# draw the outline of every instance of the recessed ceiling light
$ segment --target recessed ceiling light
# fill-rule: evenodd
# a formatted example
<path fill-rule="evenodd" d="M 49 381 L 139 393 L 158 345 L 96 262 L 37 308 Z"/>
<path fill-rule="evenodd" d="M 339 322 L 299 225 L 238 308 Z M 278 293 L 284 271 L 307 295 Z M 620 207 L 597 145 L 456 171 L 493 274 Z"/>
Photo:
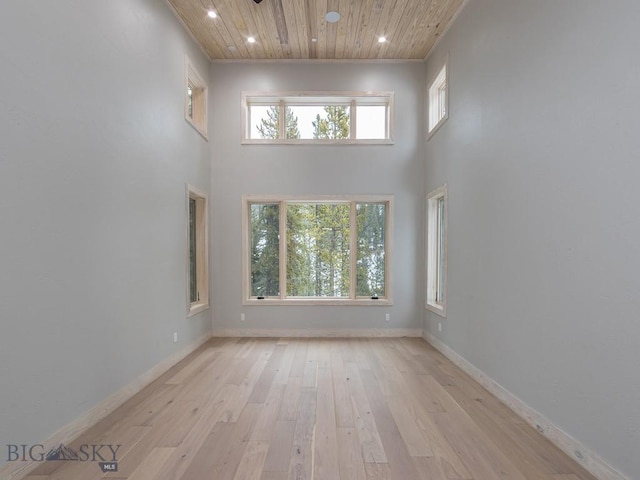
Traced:
<path fill-rule="evenodd" d="M 211 18 L 217 18 L 217 13 L 215 11 L 211 10 L 208 11 L 208 16 Z"/>
<path fill-rule="evenodd" d="M 236 51 L 236 47 L 232 45 L 230 45 L 227 47 L 229 51 Z"/>
<path fill-rule="evenodd" d="M 381 43 L 385 43 L 387 40 L 385 36 L 381 36 L 378 38 L 378 42 Z"/>
<path fill-rule="evenodd" d="M 248 43 L 252 44 L 256 43 L 256 41 L 255 37 L 251 36 L 247 38 Z"/>
<path fill-rule="evenodd" d="M 312 39 L 311 37 L 311 42 L 316 43 L 318 39 L 314 37 Z"/>
<path fill-rule="evenodd" d="M 329 11 L 325 16 L 326 21 L 330 23 L 335 23 L 339 21 L 341 17 L 339 13 L 335 11 Z"/>

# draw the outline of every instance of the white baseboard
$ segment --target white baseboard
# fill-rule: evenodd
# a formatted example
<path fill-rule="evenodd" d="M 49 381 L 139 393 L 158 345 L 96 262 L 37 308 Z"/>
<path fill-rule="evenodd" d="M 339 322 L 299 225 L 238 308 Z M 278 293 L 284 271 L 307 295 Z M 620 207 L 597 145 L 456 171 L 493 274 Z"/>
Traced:
<path fill-rule="evenodd" d="M 631 480 L 605 462 L 602 458 L 565 432 L 560 429 L 538 412 L 529 406 L 490 377 L 469 362 L 433 335 L 424 330 L 422 337 L 445 356 L 505 404 L 519 416 L 551 441 L 555 445 L 598 479 L 605 480 Z"/>
<path fill-rule="evenodd" d="M 213 330 L 212 337 L 270 337 L 307 338 L 316 337 L 339 338 L 363 338 L 386 337 L 422 337 L 422 329 L 388 328 L 390 329 L 225 329 Z"/>
<path fill-rule="evenodd" d="M 158 378 L 173 366 L 190 354 L 210 339 L 213 335 L 209 332 L 196 340 L 185 346 L 141 375 L 82 415 L 60 429 L 47 439 L 39 443 L 44 446 L 44 452 L 56 447 L 61 443 L 69 444 L 85 431 L 107 416 L 148 385 Z M 28 461 L 7 462 L 6 466 L 0 469 L 0 479 L 11 480 L 24 476 L 41 464 L 40 462 Z"/>

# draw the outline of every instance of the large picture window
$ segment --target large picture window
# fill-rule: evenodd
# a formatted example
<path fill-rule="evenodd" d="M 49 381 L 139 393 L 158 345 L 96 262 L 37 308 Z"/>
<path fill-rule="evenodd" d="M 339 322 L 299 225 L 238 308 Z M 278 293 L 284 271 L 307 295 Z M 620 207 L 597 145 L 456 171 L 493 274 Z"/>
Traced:
<path fill-rule="evenodd" d="M 246 196 L 243 200 L 245 302 L 262 302 L 266 304 L 290 304 L 361 303 L 389 304 L 391 300 L 389 280 L 390 246 L 392 214 L 392 200 L 391 196 L 296 198 Z"/>
<path fill-rule="evenodd" d="M 243 92 L 242 96 L 243 116 L 243 143 L 288 144 L 380 143 L 384 144 L 393 143 L 392 121 L 393 101 L 393 92 L 366 93 L 362 92 L 331 92 L 327 93 L 299 92 L 259 93 Z"/>

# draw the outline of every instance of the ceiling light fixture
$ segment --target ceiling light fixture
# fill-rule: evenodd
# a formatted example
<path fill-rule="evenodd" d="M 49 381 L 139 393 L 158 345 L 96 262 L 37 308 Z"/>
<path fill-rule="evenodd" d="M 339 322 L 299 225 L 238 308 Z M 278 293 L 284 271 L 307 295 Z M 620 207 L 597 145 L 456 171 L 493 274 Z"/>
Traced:
<path fill-rule="evenodd" d="M 251 36 L 247 38 L 248 43 L 252 44 L 256 43 L 256 41 L 255 37 Z"/>
<path fill-rule="evenodd" d="M 211 18 L 217 18 L 217 13 L 215 11 L 211 10 L 208 11 L 208 16 Z"/>
<path fill-rule="evenodd" d="M 329 11 L 325 16 L 326 21 L 330 23 L 335 23 L 339 21 L 341 17 L 341 16 L 338 12 L 334 11 Z"/>
<path fill-rule="evenodd" d="M 378 38 L 378 42 L 381 43 L 385 43 L 387 40 L 385 36 L 381 36 Z"/>
<path fill-rule="evenodd" d="M 316 37 L 312 37 L 311 40 L 311 42 L 315 43 L 317 42 L 317 38 Z"/>

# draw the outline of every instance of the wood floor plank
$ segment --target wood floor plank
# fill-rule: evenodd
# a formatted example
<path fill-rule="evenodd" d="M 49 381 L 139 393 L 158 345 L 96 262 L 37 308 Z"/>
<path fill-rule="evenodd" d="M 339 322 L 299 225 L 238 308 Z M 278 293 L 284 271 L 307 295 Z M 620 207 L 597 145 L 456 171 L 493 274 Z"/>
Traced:
<path fill-rule="evenodd" d="M 279 421 L 275 424 L 273 432 L 269 442 L 269 447 L 263 470 L 271 472 L 284 472 L 285 478 L 288 473 L 293 445 L 294 435 L 296 425 L 296 421 Z"/>
<path fill-rule="evenodd" d="M 262 442 L 250 441 L 240 461 L 240 464 L 233 478 L 235 480 L 260 480 L 262 475 L 263 466 L 266 458 L 269 447 L 268 442 Z"/>
<path fill-rule="evenodd" d="M 102 474 L 96 462 L 44 462 L 24 480 L 208 480 L 414 480 L 596 480 L 590 474 L 423 340 L 406 338 L 334 339 L 221 338 L 212 340 L 175 366 L 104 419 L 67 444 L 77 450 L 82 443 L 122 445 L 117 454 L 118 472 Z"/>
<path fill-rule="evenodd" d="M 418 480 L 419 478 L 417 471 L 406 446 L 386 402 L 375 377 L 371 371 L 365 370 L 361 370 L 361 375 L 366 392 L 377 427 L 378 432 L 387 458 L 390 470 L 395 478 L 401 478 L 405 480 Z"/>
<path fill-rule="evenodd" d="M 289 478 L 300 480 L 313 479 L 313 455 L 314 447 L 313 443 L 316 420 L 316 394 L 315 390 L 309 389 L 305 389 L 301 395 L 294 434 L 292 453 L 290 454 Z"/>
<path fill-rule="evenodd" d="M 388 464 L 384 463 L 365 463 L 365 467 L 366 475 L 367 480 L 395 480 L 391 473 L 391 471 Z"/>
<path fill-rule="evenodd" d="M 431 446 L 427 444 L 422 434 L 417 427 L 411 416 L 404 406 L 405 401 L 401 397 L 391 396 L 386 397 L 388 407 L 410 455 L 414 457 L 430 457 L 434 456 Z"/>
<path fill-rule="evenodd" d="M 346 371 L 339 348 L 331 352 L 331 368 L 336 414 L 336 423 L 338 427 L 354 427 L 355 425 L 348 385 Z"/>
<path fill-rule="evenodd" d="M 272 436 L 274 427 L 278 418 L 278 414 L 281 406 L 285 388 L 285 384 L 274 384 L 265 400 L 261 413 L 252 432 L 251 440 L 258 441 L 269 442 Z"/>
<path fill-rule="evenodd" d="M 363 458 L 366 463 L 387 463 L 387 457 L 381 441 L 371 407 L 360 376 L 358 365 L 355 363 L 347 363 L 346 368 L 348 377 L 349 391 L 351 396 L 354 419 L 361 445 Z"/>
<path fill-rule="evenodd" d="M 321 355 L 319 363 L 323 366 L 318 369 L 318 382 L 316 412 L 316 426 L 314 434 L 314 478 L 329 480 L 340 480 L 338 461 L 336 419 L 332 377 L 331 370 L 326 365 L 330 365 L 330 355 Z M 327 349 L 323 350 L 328 354 Z"/>
<path fill-rule="evenodd" d="M 151 452 L 132 473 L 128 478 L 130 480 L 155 480 L 165 467 L 165 465 L 171 456 L 175 452 L 175 448 L 171 447 L 159 447 L 152 450 Z"/>
<path fill-rule="evenodd" d="M 367 478 L 356 428 L 342 427 L 337 429 L 338 461 L 340 477 L 345 480 L 366 480 Z"/>
<path fill-rule="evenodd" d="M 298 408 L 301 392 L 302 394 L 302 383 L 303 379 L 302 376 L 296 376 L 292 377 L 290 376 L 287 384 L 284 393 L 279 412 L 278 417 L 279 420 L 296 420 Z"/>

